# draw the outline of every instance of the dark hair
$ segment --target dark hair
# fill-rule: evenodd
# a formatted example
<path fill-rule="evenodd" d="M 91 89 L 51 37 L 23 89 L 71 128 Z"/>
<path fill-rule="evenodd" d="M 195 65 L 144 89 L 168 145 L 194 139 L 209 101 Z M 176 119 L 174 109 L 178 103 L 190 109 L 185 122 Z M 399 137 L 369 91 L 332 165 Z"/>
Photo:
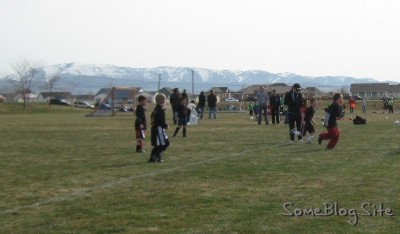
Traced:
<path fill-rule="evenodd" d="M 333 101 L 337 101 L 342 95 L 341 93 L 335 93 L 333 96 Z"/>
<path fill-rule="evenodd" d="M 310 103 L 312 103 L 318 100 L 317 99 L 316 97 L 312 97 L 310 100 Z"/>
<path fill-rule="evenodd" d="M 182 98 L 181 96 L 181 100 L 187 100 L 187 98 L 183 96 Z"/>
<path fill-rule="evenodd" d="M 141 95 L 140 95 L 137 100 L 139 101 L 137 102 L 139 102 L 143 101 L 147 99 L 145 96 Z"/>

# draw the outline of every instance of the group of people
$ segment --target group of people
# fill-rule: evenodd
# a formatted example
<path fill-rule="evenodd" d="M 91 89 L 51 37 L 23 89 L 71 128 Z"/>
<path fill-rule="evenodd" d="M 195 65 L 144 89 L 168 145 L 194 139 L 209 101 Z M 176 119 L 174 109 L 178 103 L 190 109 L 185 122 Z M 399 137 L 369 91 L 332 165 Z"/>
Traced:
<path fill-rule="evenodd" d="M 158 93 L 155 97 L 156 106 L 155 107 L 151 114 L 151 144 L 153 147 L 150 157 L 149 162 L 163 162 L 162 157 L 162 153 L 167 149 L 170 144 L 168 137 L 165 131 L 169 127 L 166 122 L 164 105 L 166 101 L 166 97 L 163 93 Z M 136 145 L 136 153 L 144 153 L 143 147 L 145 136 L 145 132 L 147 129 L 147 125 L 145 113 L 145 106 L 147 102 L 146 97 L 141 94 L 138 98 L 138 104 L 135 113 L 136 117 L 135 121 Z"/>
<path fill-rule="evenodd" d="M 287 110 L 285 123 L 288 123 L 289 127 L 290 143 L 294 143 L 296 135 L 299 142 L 303 142 L 303 138 L 308 134 L 307 143 L 311 143 L 315 133 L 315 124 L 313 117 L 318 106 L 318 100 L 314 97 L 309 100 L 307 100 L 302 96 L 300 84 L 296 83 L 292 86 L 291 90 L 284 95 L 283 99 L 273 90 L 270 98 L 268 98 L 268 94 L 264 86 L 260 86 L 260 88 L 256 95 L 257 100 L 256 105 L 249 103 L 249 113 L 252 118 L 255 112 L 259 126 L 261 124 L 263 117 L 267 126 L 269 122 L 267 114 L 268 112 L 268 100 L 272 124 L 280 124 L 280 113 L 282 109 L 282 105 L 287 105 Z M 344 113 L 342 109 L 343 102 L 343 96 L 339 93 L 334 93 L 332 102 L 325 111 L 329 113 L 326 126 L 327 131 L 318 135 L 318 143 L 321 144 L 323 140 L 330 140 L 327 146 L 327 149 L 333 149 L 338 142 L 339 136 L 336 119 Z"/>
<path fill-rule="evenodd" d="M 295 136 L 297 135 L 299 141 L 303 141 L 302 137 L 309 133 L 307 143 L 311 143 L 315 132 L 313 117 L 319 101 L 315 98 L 311 98 L 308 108 L 306 105 L 307 101 L 304 100 L 301 92 L 301 88 L 299 84 L 295 83 L 290 91 L 286 93 L 284 100 L 284 104 L 288 106 L 288 111 L 287 115 L 289 127 L 290 142 L 294 142 Z M 335 93 L 332 98 L 332 102 L 325 110 L 326 113 L 325 118 L 325 126 L 328 131 L 318 134 L 318 143 L 321 144 L 323 140 L 329 140 L 326 149 L 333 149 L 336 145 L 339 139 L 339 131 L 337 123 L 337 119 L 343 117 L 344 112 L 343 112 L 342 108 L 344 101 L 343 97 L 341 93 Z"/>
<path fill-rule="evenodd" d="M 303 98 L 300 85 L 296 82 L 290 91 L 285 94 L 283 102 L 287 107 L 287 120 L 289 127 L 290 142 L 293 143 L 296 135 L 299 141 L 308 134 L 307 143 L 311 143 L 315 133 L 315 124 L 313 117 L 319 101 L 315 98 L 311 98 L 307 107 L 307 100 Z M 163 152 L 169 147 L 170 143 L 165 130 L 170 126 L 166 123 L 165 110 L 166 96 L 159 92 L 155 97 L 156 106 L 151 114 L 151 144 L 153 148 L 151 152 L 149 162 L 163 162 L 162 157 Z M 335 93 L 331 104 L 325 109 L 326 115 L 325 126 L 327 131 L 318 135 L 318 143 L 321 144 L 323 140 L 329 140 L 326 149 L 333 149 L 339 140 L 339 132 L 336 119 L 343 116 L 342 106 L 344 102 L 342 94 Z M 182 127 L 183 138 L 187 136 L 186 128 L 188 121 L 188 116 L 189 110 L 187 106 L 188 102 L 188 98 L 185 89 L 181 95 L 178 89 L 174 89 L 174 95 L 171 95 L 170 101 L 173 113 L 173 121 L 177 126 L 172 137 L 175 137 Z M 268 94 L 265 87 L 261 86 L 257 94 L 258 106 L 258 124 L 261 124 L 263 116 L 267 125 L 269 124 L 267 116 L 268 101 L 271 106 L 272 124 L 279 124 L 279 115 L 281 103 L 281 98 L 277 95 L 275 90 L 273 90 L 271 98 L 268 98 Z M 138 104 L 135 111 L 136 117 L 135 121 L 136 145 L 136 153 L 144 153 L 143 147 L 147 125 L 145 113 L 146 98 L 141 94 L 138 98 Z M 212 90 L 206 99 L 210 110 L 209 119 L 213 116 L 216 120 L 216 105 L 217 99 Z M 203 116 L 206 98 L 203 91 L 200 93 L 198 105 L 201 119 Z"/>
<path fill-rule="evenodd" d="M 257 92 L 256 97 L 257 101 L 255 104 L 252 102 L 249 103 L 248 107 L 250 118 L 250 119 L 254 119 L 254 115 L 255 117 L 256 115 L 258 124 L 260 125 L 262 121 L 263 118 L 268 126 L 269 123 L 268 116 L 268 108 L 270 108 L 270 113 L 272 121 L 272 124 L 279 124 L 280 122 L 280 116 L 281 108 L 283 104 L 281 101 L 281 97 L 277 94 L 275 88 L 272 92 L 272 94 L 269 98 L 265 86 L 260 86 L 260 90 Z M 269 107 L 268 105 L 269 102 Z"/>
<path fill-rule="evenodd" d="M 196 111 L 195 115 L 199 114 L 201 119 L 203 118 L 205 106 L 205 102 L 207 101 L 209 109 L 209 118 L 216 118 L 217 98 L 212 89 L 206 100 L 206 98 L 203 91 L 200 93 L 198 107 L 196 107 L 194 99 L 188 104 L 188 97 L 185 88 L 181 94 L 178 88 L 175 88 L 169 100 L 172 108 L 173 118 L 173 122 L 176 126 L 173 137 L 177 135 L 182 127 L 182 136 L 187 137 L 187 125 L 191 120 L 191 114 Z M 151 144 L 153 147 L 149 161 L 150 163 L 157 162 L 163 162 L 162 157 L 162 153 L 169 147 L 170 143 L 165 130 L 170 126 L 166 123 L 165 112 L 166 95 L 159 93 L 155 96 L 156 105 L 151 114 Z M 145 106 L 147 102 L 146 97 L 141 94 L 138 98 L 138 104 L 135 111 L 136 118 L 135 121 L 136 147 L 136 153 L 144 153 L 143 146 L 144 146 L 145 132 L 147 129 L 147 125 L 145 113 Z"/>

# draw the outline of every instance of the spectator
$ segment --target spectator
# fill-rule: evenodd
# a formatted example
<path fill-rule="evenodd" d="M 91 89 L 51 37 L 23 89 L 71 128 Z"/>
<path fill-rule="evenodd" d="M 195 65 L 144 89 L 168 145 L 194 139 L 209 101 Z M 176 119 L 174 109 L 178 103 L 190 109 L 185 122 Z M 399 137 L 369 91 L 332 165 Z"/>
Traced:
<path fill-rule="evenodd" d="M 199 97 L 199 101 L 198 106 L 200 113 L 200 119 L 204 118 L 203 117 L 205 107 L 206 99 L 204 92 L 205 91 L 201 91 Z"/>
<path fill-rule="evenodd" d="M 301 128 L 301 124 L 302 118 L 300 111 L 301 106 L 303 105 L 303 97 L 301 93 L 301 86 L 297 83 L 295 83 L 290 91 L 286 93 L 284 100 L 284 104 L 288 106 L 287 118 L 288 120 L 289 126 L 290 142 L 293 143 L 294 141 L 294 131 L 300 132 Z M 298 140 L 302 142 L 302 136 L 298 134 Z"/>
<path fill-rule="evenodd" d="M 269 124 L 267 112 L 268 112 L 268 103 L 269 97 L 268 99 L 268 94 L 266 91 L 266 90 L 265 86 L 260 86 L 260 88 L 256 95 L 259 106 L 258 113 L 258 126 L 259 124 L 260 126 L 262 117 L 264 117 L 266 125 L 268 125 Z"/>
<path fill-rule="evenodd" d="M 217 118 L 216 113 L 216 108 L 217 98 L 213 91 L 214 90 L 211 90 L 209 95 L 207 96 L 207 100 L 209 111 L 209 119 L 211 119 L 212 114 L 214 119 L 216 119 Z"/>
<path fill-rule="evenodd" d="M 170 99 L 170 103 L 172 108 L 173 118 L 173 123 L 176 124 L 177 124 L 178 116 L 177 109 L 181 102 L 181 95 L 178 88 L 174 88 L 173 90 L 173 94 L 171 94 Z"/>
<path fill-rule="evenodd" d="M 272 124 L 279 124 L 280 122 L 280 112 L 281 100 L 280 96 L 276 94 L 276 90 L 274 89 L 270 98 L 270 104 L 271 112 Z"/>

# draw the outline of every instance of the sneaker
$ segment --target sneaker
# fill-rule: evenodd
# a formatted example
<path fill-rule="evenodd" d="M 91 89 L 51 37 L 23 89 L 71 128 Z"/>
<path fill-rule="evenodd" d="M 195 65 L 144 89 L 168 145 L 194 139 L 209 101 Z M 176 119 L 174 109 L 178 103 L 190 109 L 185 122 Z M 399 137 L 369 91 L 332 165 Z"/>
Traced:
<path fill-rule="evenodd" d="M 301 139 L 299 139 L 298 142 L 303 143 L 303 140 Z"/>
<path fill-rule="evenodd" d="M 322 143 L 322 138 L 320 136 L 318 139 L 318 144 L 321 145 Z"/>
<path fill-rule="evenodd" d="M 137 150 L 136 153 L 145 153 L 145 151 L 143 150 Z"/>

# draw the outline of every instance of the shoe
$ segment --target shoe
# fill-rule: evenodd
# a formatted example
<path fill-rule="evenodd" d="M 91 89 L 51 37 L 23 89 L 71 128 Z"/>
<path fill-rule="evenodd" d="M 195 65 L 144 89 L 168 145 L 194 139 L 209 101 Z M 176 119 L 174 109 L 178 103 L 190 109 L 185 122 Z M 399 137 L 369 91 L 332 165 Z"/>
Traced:
<path fill-rule="evenodd" d="M 303 143 L 303 141 L 304 140 L 300 139 L 297 141 Z"/>
<path fill-rule="evenodd" d="M 158 159 L 157 162 L 162 163 L 164 163 L 164 161 L 160 159 Z"/>
<path fill-rule="evenodd" d="M 318 139 L 318 144 L 321 145 L 322 143 L 322 138 L 320 136 Z"/>
<path fill-rule="evenodd" d="M 137 150 L 136 153 L 145 153 L 145 151 L 143 150 Z"/>
<path fill-rule="evenodd" d="M 152 159 L 149 159 L 148 163 L 153 163 L 157 162 L 154 158 L 150 158 Z"/>

